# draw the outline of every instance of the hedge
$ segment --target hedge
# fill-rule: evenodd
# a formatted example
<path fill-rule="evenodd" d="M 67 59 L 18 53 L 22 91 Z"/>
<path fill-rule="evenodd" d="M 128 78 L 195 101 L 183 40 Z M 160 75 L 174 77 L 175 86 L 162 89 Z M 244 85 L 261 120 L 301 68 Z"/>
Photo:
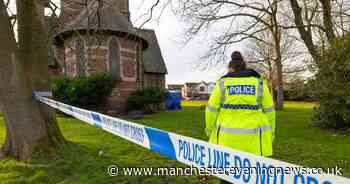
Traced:
<path fill-rule="evenodd" d="M 101 74 L 87 77 L 76 77 L 72 78 L 68 77 L 56 77 L 53 79 L 52 86 L 53 97 L 54 99 L 64 103 L 80 107 L 95 107 L 101 105 L 104 101 L 105 97 L 107 97 L 111 92 L 114 86 L 114 82 L 112 77 L 108 74 Z"/>

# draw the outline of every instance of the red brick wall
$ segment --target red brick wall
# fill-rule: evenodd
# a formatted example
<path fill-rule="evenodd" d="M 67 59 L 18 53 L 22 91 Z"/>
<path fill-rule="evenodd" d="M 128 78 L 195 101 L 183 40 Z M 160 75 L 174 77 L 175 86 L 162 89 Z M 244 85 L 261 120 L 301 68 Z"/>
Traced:
<path fill-rule="evenodd" d="M 112 110 L 114 106 L 115 107 L 122 111 L 126 110 L 126 103 L 128 98 L 131 93 L 139 89 L 140 85 L 138 80 L 137 82 L 138 77 L 137 58 L 137 47 L 139 43 L 133 40 L 129 40 L 125 38 L 121 38 L 119 41 L 120 45 L 121 69 L 121 81 L 116 84 L 116 87 L 110 98 L 108 100 L 108 105 Z"/>
<path fill-rule="evenodd" d="M 107 68 L 108 60 L 108 39 L 111 37 L 105 36 L 98 36 L 98 41 L 91 40 L 87 44 L 87 36 L 82 36 L 84 41 L 87 63 L 87 75 L 89 75 L 108 72 L 108 66 Z M 138 73 L 137 70 L 137 52 L 136 48 L 139 42 L 134 41 L 123 38 L 119 38 L 120 52 L 120 56 L 122 80 L 131 81 L 136 81 Z M 64 41 L 64 49 L 57 47 L 56 52 L 59 56 L 57 57 L 58 61 L 63 68 L 65 62 L 68 76 L 76 76 L 76 58 L 74 50 L 75 50 L 75 42 L 76 38 L 71 38 Z"/>
<path fill-rule="evenodd" d="M 137 48 L 138 42 L 133 40 L 130 40 L 126 38 L 121 38 L 120 41 L 121 51 L 120 56 L 121 54 L 121 70 L 122 80 L 128 81 L 130 82 L 131 81 L 136 82 L 138 73 L 137 70 Z"/>
<path fill-rule="evenodd" d="M 100 36 L 94 40 L 90 40 L 90 43 L 88 44 L 87 53 L 88 64 L 87 67 L 87 75 L 91 75 L 108 72 L 107 66 L 108 58 L 108 48 L 106 44 L 107 40 L 107 36 Z"/>
<path fill-rule="evenodd" d="M 124 109 L 126 104 L 125 103 L 131 92 L 132 92 L 142 87 L 143 79 L 147 79 L 143 75 L 143 70 L 141 60 L 136 57 L 141 55 L 137 53 L 137 49 L 141 43 L 134 39 L 125 37 L 121 38 L 118 38 L 119 42 L 120 56 L 120 70 L 121 80 L 117 82 L 112 94 L 108 99 L 106 106 L 110 109 Z M 108 46 L 110 35 L 97 35 L 97 39 L 89 37 L 90 41 L 87 41 L 88 37 L 83 35 L 81 36 L 85 44 L 86 74 L 89 75 L 108 72 L 109 68 L 108 59 L 109 59 Z M 63 68 L 61 73 L 73 77 L 77 75 L 77 63 L 76 54 L 74 51 L 76 38 L 69 38 L 64 41 L 64 47 L 56 47 L 55 49 L 56 57 Z M 86 8 L 83 4 L 87 0 L 61 0 L 61 13 L 59 18 L 60 30 L 62 30 L 63 26 L 72 21 Z M 129 16 L 129 0 L 118 0 L 118 2 L 113 0 L 113 1 L 119 8 L 124 15 Z M 158 80 L 158 86 L 165 87 L 165 75 L 149 75 L 148 79 L 148 83 Z M 56 73 L 56 71 L 52 71 L 52 72 Z"/>
<path fill-rule="evenodd" d="M 114 88 L 111 95 L 107 99 L 106 106 L 105 104 L 106 109 L 118 112 L 122 112 L 126 110 L 126 103 L 130 94 L 138 89 L 138 86 L 136 82 L 132 82 L 122 81 L 116 83 L 116 88 Z"/>
<path fill-rule="evenodd" d="M 50 68 L 49 66 L 49 75 L 54 76 L 58 76 L 62 75 L 61 70 L 60 68 Z"/>
<path fill-rule="evenodd" d="M 157 86 L 165 87 L 165 75 L 150 74 L 146 74 L 143 76 L 137 76 L 143 74 L 137 71 L 143 71 L 143 69 L 137 67 L 142 67 L 142 64 L 137 64 L 137 62 L 141 62 L 137 57 L 137 47 L 139 46 L 140 42 L 126 38 L 119 38 L 120 61 L 121 65 L 120 68 L 121 80 L 117 82 L 112 94 L 108 99 L 106 103 L 106 108 L 112 110 L 120 111 L 121 110 L 125 110 L 127 100 L 130 94 L 140 88 L 143 81 L 139 81 L 139 79 L 145 79 L 151 84 L 157 82 Z M 89 75 L 108 72 L 108 61 L 109 57 L 108 48 L 108 44 L 111 37 L 102 35 L 103 36 L 98 36 L 97 41 L 95 37 L 87 44 L 87 36 L 83 36 L 81 37 L 84 41 L 87 63 L 86 68 L 86 74 Z M 77 70 L 76 68 L 77 64 L 75 49 L 75 40 L 78 38 L 70 38 L 64 41 L 64 48 L 57 47 L 56 50 L 58 60 L 62 67 L 66 66 L 66 74 L 71 77 L 76 76 Z M 61 73 L 64 74 L 64 68 Z"/>
<path fill-rule="evenodd" d="M 60 70 L 60 74 L 65 74 L 63 73 L 64 71 L 63 69 L 65 65 L 65 48 L 62 46 L 55 46 L 54 49 L 54 54 L 57 61 L 60 67 L 59 70 Z"/>
<path fill-rule="evenodd" d="M 76 60 L 74 50 L 74 39 L 70 38 L 72 39 L 69 39 L 65 40 L 64 47 L 64 61 L 62 62 L 65 62 L 65 68 L 63 68 L 64 73 L 68 74 L 66 75 L 72 77 L 76 76 Z"/>

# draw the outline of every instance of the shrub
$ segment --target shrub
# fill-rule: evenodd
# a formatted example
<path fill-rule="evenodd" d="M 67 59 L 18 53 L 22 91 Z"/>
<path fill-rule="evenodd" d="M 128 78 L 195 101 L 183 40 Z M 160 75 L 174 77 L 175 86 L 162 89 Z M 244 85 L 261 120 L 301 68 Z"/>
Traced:
<path fill-rule="evenodd" d="M 127 110 L 143 110 L 148 112 L 153 111 L 153 107 L 157 107 L 162 103 L 163 103 L 168 93 L 166 90 L 157 88 L 150 88 L 142 90 L 138 90 L 132 93 L 129 97 L 127 101 Z"/>
<path fill-rule="evenodd" d="M 318 62 L 318 72 L 316 76 L 314 92 L 315 95 L 320 104 L 319 108 L 314 111 L 313 122 L 317 125 L 323 128 L 328 128 L 337 129 L 350 127 L 350 57 L 350 35 L 347 36 L 337 39 L 323 55 L 322 60 Z"/>
<path fill-rule="evenodd" d="M 96 75 L 87 77 L 77 77 L 73 78 L 65 77 L 57 77 L 53 79 L 52 87 L 53 97 L 54 99 L 64 103 L 76 106 L 83 107 L 95 107 L 101 105 L 106 97 L 110 94 L 114 86 L 114 82 L 112 78 L 109 74 L 100 74 Z"/>
<path fill-rule="evenodd" d="M 313 94 L 313 90 L 314 80 L 310 80 L 306 83 L 304 83 L 304 81 L 297 82 L 292 84 L 290 89 L 284 91 L 284 96 L 285 100 L 296 101 L 315 101 L 315 98 Z"/>

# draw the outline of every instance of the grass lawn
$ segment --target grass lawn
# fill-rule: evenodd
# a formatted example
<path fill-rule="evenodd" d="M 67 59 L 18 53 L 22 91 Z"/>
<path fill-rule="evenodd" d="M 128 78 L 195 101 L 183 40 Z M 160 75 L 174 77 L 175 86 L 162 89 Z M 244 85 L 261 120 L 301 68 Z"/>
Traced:
<path fill-rule="evenodd" d="M 56 158 L 45 158 L 39 155 L 29 164 L 20 163 L 11 159 L 0 161 L 0 184 L 11 183 L 59 183 L 63 184 L 78 183 L 90 184 L 101 183 L 153 183 L 218 183 L 218 180 L 212 177 L 206 182 L 202 182 L 201 178 L 197 176 L 158 176 L 154 177 L 140 176 L 122 176 L 112 177 L 108 176 L 106 171 L 108 166 L 114 164 L 120 167 L 174 167 L 183 165 L 167 159 L 104 131 L 93 127 L 74 119 L 59 117 L 59 123 L 65 138 L 71 142 L 62 148 Z M 320 130 L 310 125 L 310 118 L 314 104 L 308 103 L 287 102 L 285 110 L 278 112 L 278 119 L 274 158 L 309 167 L 333 167 L 337 166 L 343 168 L 344 175 L 350 177 L 350 135 L 342 135 Z M 206 140 L 204 132 L 204 111 L 198 108 L 207 102 L 184 102 L 185 109 L 180 111 L 156 113 L 136 122 L 161 129 L 178 133 L 184 135 Z M 4 138 L 4 127 L 2 118 L 0 116 L 0 144 Z M 97 155 L 100 150 L 104 152 L 101 156 Z"/>

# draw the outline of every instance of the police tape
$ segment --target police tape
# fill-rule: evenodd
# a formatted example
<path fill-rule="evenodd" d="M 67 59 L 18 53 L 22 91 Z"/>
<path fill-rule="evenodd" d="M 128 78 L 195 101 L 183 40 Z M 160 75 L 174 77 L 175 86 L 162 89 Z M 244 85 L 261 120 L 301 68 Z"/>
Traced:
<path fill-rule="evenodd" d="M 35 95 L 37 100 L 76 118 L 95 126 L 120 137 L 171 159 L 176 160 L 187 165 L 199 168 L 238 168 L 245 169 L 254 168 L 262 170 L 276 168 L 296 168 L 300 166 L 272 159 L 251 154 L 209 143 L 204 141 L 161 130 L 154 128 L 145 126 L 91 111 L 72 106 L 38 95 Z M 233 173 L 229 172 L 216 172 L 215 176 L 233 183 L 240 184 L 350 184 L 350 179 L 335 175 L 329 174 L 313 174 L 310 169 L 306 168 L 306 170 L 288 173 L 282 172 L 276 172 L 272 173 L 264 172 L 259 172 L 254 174 L 247 172 L 237 172 Z"/>

